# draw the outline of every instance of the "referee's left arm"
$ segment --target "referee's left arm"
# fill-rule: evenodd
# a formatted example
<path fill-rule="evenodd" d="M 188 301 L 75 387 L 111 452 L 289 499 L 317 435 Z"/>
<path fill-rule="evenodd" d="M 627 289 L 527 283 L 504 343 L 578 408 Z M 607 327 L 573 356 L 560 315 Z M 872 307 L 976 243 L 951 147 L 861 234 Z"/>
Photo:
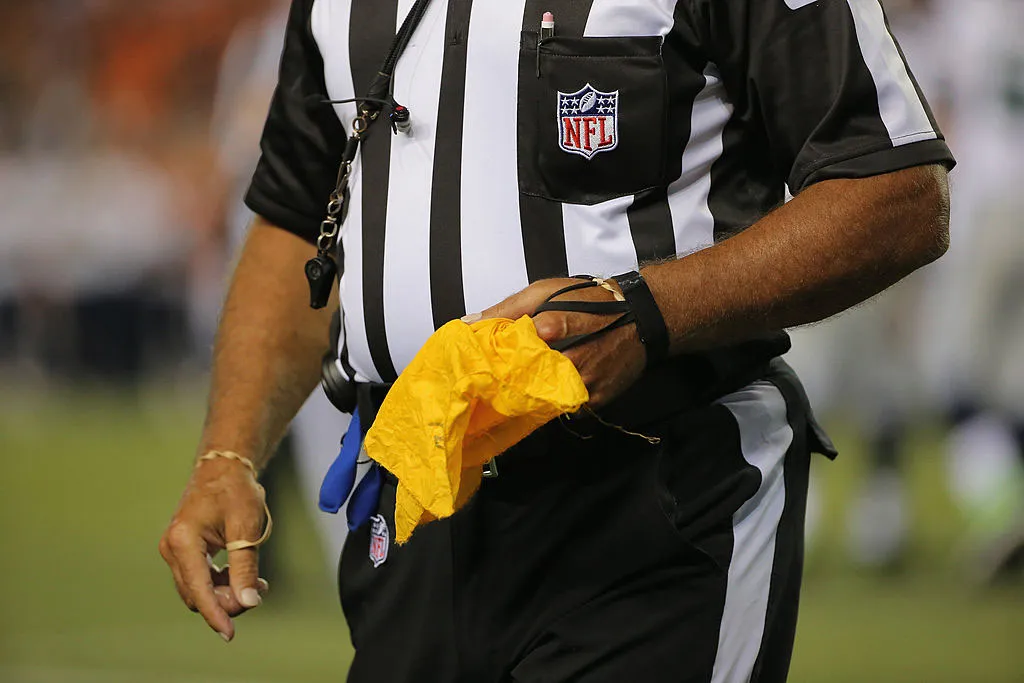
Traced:
<path fill-rule="evenodd" d="M 741 197 L 749 174 L 771 174 L 796 197 L 754 224 L 722 226 L 735 234 L 711 247 L 666 263 L 648 265 L 640 269 L 668 326 L 671 354 L 730 345 L 827 318 L 870 298 L 918 268 L 940 257 L 948 248 L 949 199 L 947 173 L 955 162 L 888 26 L 879 0 L 678 0 L 677 17 L 720 73 L 732 111 L 727 131 L 751 151 L 743 162 L 721 160 L 713 171 L 720 185 L 733 185 L 733 197 Z M 640 375 L 645 359 L 636 331 L 628 326 L 566 352 L 580 371 L 596 405 L 612 399 Z M 596 316 L 546 312 L 535 318 L 539 335 L 547 341 L 594 331 L 606 322 Z M 513 317 L 530 313 L 564 282 L 540 281 L 483 313 Z"/>
<path fill-rule="evenodd" d="M 877 0 L 693 0 L 689 4 L 709 55 L 721 66 L 724 83 L 737 108 L 733 118 L 744 122 L 744 134 L 762 139 L 765 152 L 796 198 L 737 235 L 705 250 L 671 263 L 643 269 L 669 327 L 673 352 L 710 348 L 821 320 L 870 298 L 918 268 L 940 257 L 948 248 L 949 201 L 947 172 L 954 162 L 926 102 L 908 68 Z"/>
<path fill-rule="evenodd" d="M 771 331 L 820 321 L 870 298 L 918 268 L 939 258 L 948 248 L 949 197 L 945 167 L 926 165 L 863 179 L 829 180 L 816 184 L 739 235 L 680 260 L 642 269 L 669 328 L 672 352 L 699 350 L 752 338 Z"/>
<path fill-rule="evenodd" d="M 816 184 L 744 231 L 716 245 L 677 260 L 641 268 L 668 328 L 671 354 L 722 347 L 827 318 L 870 298 L 916 269 L 940 257 L 948 248 L 949 199 L 946 169 L 940 164 L 928 164 L 861 179 L 831 179 Z M 616 397 L 639 377 L 644 368 L 645 352 L 634 326 L 626 326 L 565 352 L 576 366 L 590 392 L 590 405 L 601 406 Z M 593 333 L 607 322 L 601 317 L 575 313 L 546 312 L 534 318 L 539 336 L 550 343 L 574 335 Z M 517 317 L 529 314 L 549 296 L 575 280 L 541 280 L 482 313 L 483 317 Z M 610 296 L 599 288 L 577 293 L 574 298 L 600 300 Z"/>

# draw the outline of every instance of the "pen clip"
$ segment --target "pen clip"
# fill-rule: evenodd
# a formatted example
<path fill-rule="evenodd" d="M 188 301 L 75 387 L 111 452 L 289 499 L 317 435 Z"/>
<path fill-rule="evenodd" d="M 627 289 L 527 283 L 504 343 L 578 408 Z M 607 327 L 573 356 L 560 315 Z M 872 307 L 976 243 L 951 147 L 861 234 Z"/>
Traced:
<path fill-rule="evenodd" d="M 541 47 L 544 40 L 548 38 L 553 37 L 555 29 L 555 23 L 554 16 L 551 12 L 547 11 L 542 14 L 540 30 L 538 34 L 537 41 L 536 70 L 536 76 L 539 80 L 541 76 Z"/>

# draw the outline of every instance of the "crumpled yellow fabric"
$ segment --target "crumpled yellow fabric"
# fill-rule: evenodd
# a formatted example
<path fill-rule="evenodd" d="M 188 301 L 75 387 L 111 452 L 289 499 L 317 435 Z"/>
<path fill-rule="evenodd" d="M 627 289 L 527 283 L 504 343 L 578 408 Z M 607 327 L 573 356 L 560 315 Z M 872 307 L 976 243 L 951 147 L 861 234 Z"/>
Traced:
<path fill-rule="evenodd" d="M 479 488 L 484 464 L 557 416 L 580 409 L 588 400 L 588 392 L 573 362 L 538 338 L 532 319 L 526 316 L 518 320 L 488 319 L 469 325 L 460 321 L 449 322 L 434 333 L 394 383 L 367 434 L 364 445 L 368 455 L 398 478 L 395 515 L 396 541 L 404 544 L 418 525 L 449 516 L 462 507 Z"/>

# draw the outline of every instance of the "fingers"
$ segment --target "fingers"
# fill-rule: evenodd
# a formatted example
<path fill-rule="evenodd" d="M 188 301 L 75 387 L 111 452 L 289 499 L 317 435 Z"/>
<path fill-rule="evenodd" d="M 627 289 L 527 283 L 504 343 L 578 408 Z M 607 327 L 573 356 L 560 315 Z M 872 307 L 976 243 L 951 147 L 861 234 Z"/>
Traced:
<path fill-rule="evenodd" d="M 230 569 L 230 564 L 220 568 L 211 562 L 211 577 L 215 587 L 222 586 L 230 586 L 230 581 L 229 577 Z M 269 582 L 262 577 L 257 580 L 257 589 L 261 596 L 269 592 Z"/>
<path fill-rule="evenodd" d="M 246 611 L 245 607 L 241 606 L 238 602 L 229 586 L 215 586 L 213 590 L 220 608 L 222 609 L 232 618 L 240 615 Z"/>
<path fill-rule="evenodd" d="M 211 563 L 211 575 L 214 587 L 214 592 L 222 609 L 231 617 L 236 617 L 246 612 L 249 608 L 242 605 L 230 587 L 230 565 L 222 568 L 217 567 Z M 257 582 L 257 590 L 261 596 L 266 594 L 269 590 L 269 583 L 264 579 L 260 578 Z"/>
<path fill-rule="evenodd" d="M 613 321 L 620 314 L 616 313 L 607 314 L 603 313 L 583 313 L 556 311 L 546 311 L 535 316 L 533 320 L 538 336 L 544 341 L 549 344 L 572 336 L 597 332 Z"/>
<path fill-rule="evenodd" d="M 180 572 L 177 566 L 177 562 L 172 553 L 166 534 L 161 539 L 159 546 L 159 552 L 171 571 L 175 586 L 181 600 L 191 611 L 195 612 L 196 608 L 192 601 Z"/>
<path fill-rule="evenodd" d="M 255 548 L 237 550 L 230 553 L 229 583 L 231 590 L 239 604 L 245 608 L 250 609 L 259 606 L 262 600 L 259 592 L 258 562 L 258 556 Z"/>
<path fill-rule="evenodd" d="M 231 618 L 236 617 L 247 612 L 249 608 L 240 605 L 229 585 L 214 586 L 214 592 L 220 605 Z M 266 582 L 262 580 L 261 591 L 265 593 L 265 589 Z"/>
<path fill-rule="evenodd" d="M 517 293 L 490 307 L 477 314 L 471 314 L 464 317 L 463 321 L 471 324 L 482 319 L 504 318 L 513 320 L 532 315 L 538 306 L 553 292 L 573 280 L 555 279 L 538 281 Z"/>
<path fill-rule="evenodd" d="M 538 335 L 545 343 L 550 343 L 569 337 L 574 326 L 572 318 L 581 316 L 577 314 L 550 311 L 539 314 L 534 319 L 534 324 Z"/>
<path fill-rule="evenodd" d="M 175 564 L 171 567 L 176 589 L 181 599 L 188 609 L 193 612 L 197 612 L 197 608 L 191 598 L 183 577 Z"/>
<path fill-rule="evenodd" d="M 614 320 L 621 313 L 586 313 L 562 311 L 547 311 L 534 316 L 533 320 L 539 337 L 549 344 L 569 337 L 598 331 Z M 614 295 L 601 287 L 591 287 L 568 292 L 553 301 L 591 301 L 598 302 L 614 300 Z"/>
<path fill-rule="evenodd" d="M 469 314 L 462 318 L 463 322 L 471 324 L 480 320 L 487 319 L 502 318 L 515 319 L 522 316 L 517 316 L 512 313 L 512 308 L 517 308 L 510 299 L 515 299 L 517 295 L 512 295 L 514 296 L 486 309 L 479 313 Z"/>
<path fill-rule="evenodd" d="M 528 315 L 531 311 L 527 312 L 523 310 L 525 306 L 522 302 L 527 289 L 512 295 L 500 302 L 476 314 L 471 314 L 464 317 L 462 320 L 470 324 L 482 319 L 505 318 L 516 320 L 524 314 Z"/>
<path fill-rule="evenodd" d="M 255 547 L 228 551 L 229 568 L 228 568 L 230 588 L 239 605 L 247 609 L 259 606 L 261 602 L 258 571 L 258 553 Z M 255 540 L 260 536 L 264 521 L 262 511 L 258 509 L 243 515 L 237 514 L 227 521 L 226 530 L 228 541 Z"/>
<path fill-rule="evenodd" d="M 206 552 L 206 544 L 198 534 L 180 523 L 174 523 L 166 534 L 167 544 L 167 551 L 170 556 L 168 563 L 171 567 L 179 593 L 186 605 L 200 613 L 212 629 L 219 633 L 224 640 L 229 641 L 235 636 L 233 624 L 227 612 L 221 605 L 215 593 Z"/>

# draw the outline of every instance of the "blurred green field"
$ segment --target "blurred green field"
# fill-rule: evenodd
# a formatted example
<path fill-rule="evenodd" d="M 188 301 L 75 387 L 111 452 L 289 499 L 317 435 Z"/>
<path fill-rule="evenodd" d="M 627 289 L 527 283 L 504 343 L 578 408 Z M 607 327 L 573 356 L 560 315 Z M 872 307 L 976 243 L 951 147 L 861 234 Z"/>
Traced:
<path fill-rule="evenodd" d="M 351 649 L 332 583 L 294 493 L 284 496 L 282 521 L 274 539 L 288 560 L 263 607 L 240 621 L 236 641 L 228 646 L 181 606 L 155 546 L 187 474 L 201 416 L 200 393 L 193 388 L 128 396 L 91 391 L 22 394 L 8 388 L 0 392 L 0 679 L 4 683 L 266 683 L 343 681 Z M 835 464 L 816 463 L 827 493 L 822 541 L 810 556 L 791 682 L 1021 683 L 1024 679 L 1024 590 L 1020 586 L 985 592 L 966 586 L 955 573 L 953 550 L 961 525 L 943 491 L 934 433 L 916 437 L 910 465 L 915 505 L 914 550 L 906 572 L 890 578 L 856 576 L 846 565 L 842 549 L 842 511 L 863 467 L 852 440 L 838 435 L 845 455 Z"/>

